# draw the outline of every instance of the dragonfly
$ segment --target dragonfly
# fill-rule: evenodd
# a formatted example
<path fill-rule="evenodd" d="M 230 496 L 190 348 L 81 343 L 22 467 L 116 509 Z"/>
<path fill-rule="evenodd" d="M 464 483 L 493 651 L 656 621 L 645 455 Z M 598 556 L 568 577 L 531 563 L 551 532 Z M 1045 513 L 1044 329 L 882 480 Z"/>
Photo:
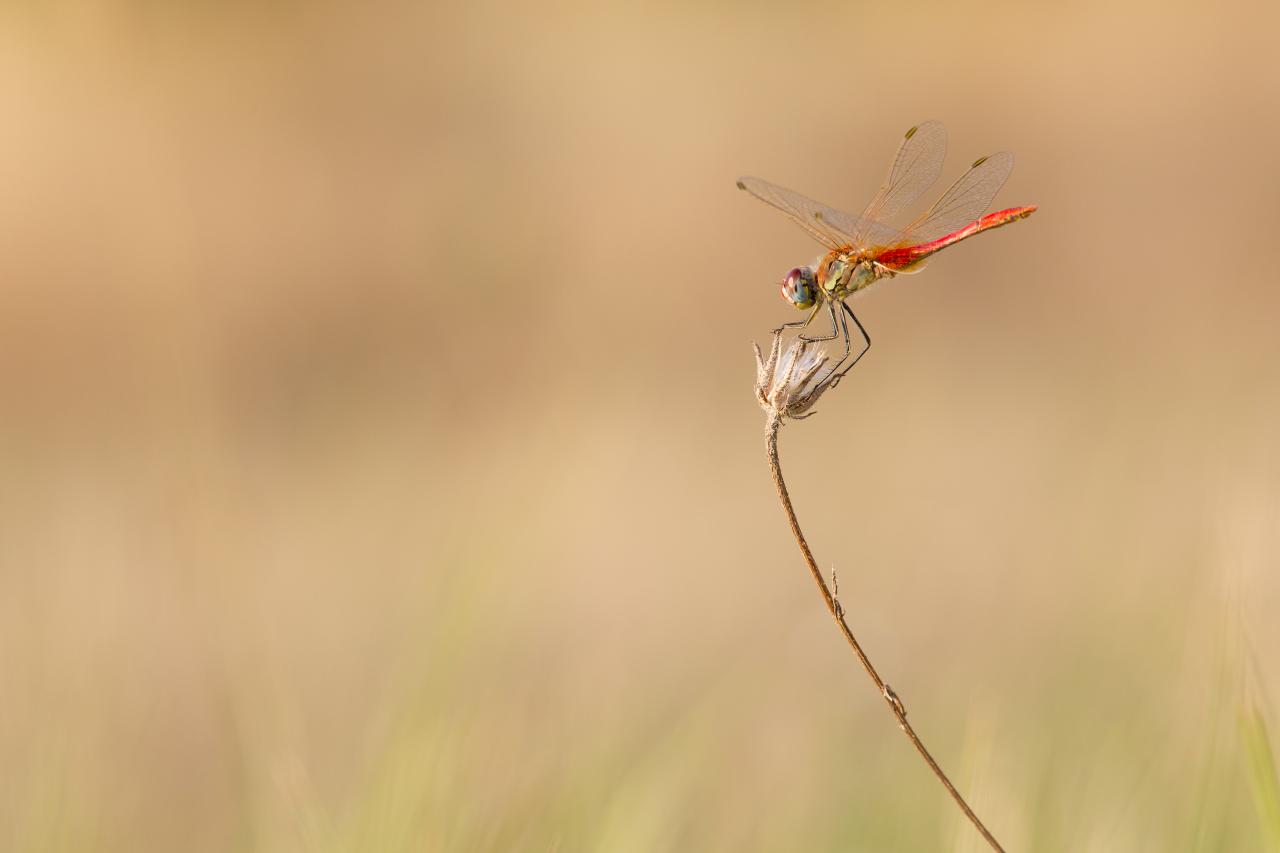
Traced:
<path fill-rule="evenodd" d="M 800 336 L 804 341 L 827 341 L 843 335 L 845 351 L 837 367 L 850 357 L 852 345 L 848 322 L 851 318 L 866 344 L 859 353 L 832 381 L 839 381 L 866 353 L 872 344 L 869 335 L 845 300 L 881 280 L 920 271 L 934 254 L 970 237 L 1026 218 L 1038 209 L 1034 204 L 985 213 L 1013 170 L 1013 155 L 1006 151 L 979 158 L 924 214 L 899 229 L 889 224 L 938 181 L 947 149 L 947 132 L 940 122 L 928 121 L 910 128 L 904 135 L 884 183 L 861 215 L 856 217 L 759 178 L 740 177 L 736 186 L 787 215 L 827 249 L 827 253 L 810 265 L 793 268 L 780 283 L 783 299 L 799 309 L 812 309 L 807 319 L 785 324 L 775 331 L 796 327 L 807 328 L 825 308 L 831 322 L 831 333 L 816 337 Z"/>

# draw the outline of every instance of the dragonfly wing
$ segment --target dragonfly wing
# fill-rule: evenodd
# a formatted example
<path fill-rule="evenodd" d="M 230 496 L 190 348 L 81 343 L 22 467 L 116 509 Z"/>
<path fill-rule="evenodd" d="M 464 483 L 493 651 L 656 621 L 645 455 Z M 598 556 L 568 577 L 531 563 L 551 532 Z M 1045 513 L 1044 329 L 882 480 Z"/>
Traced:
<path fill-rule="evenodd" d="M 832 227 L 835 232 L 844 236 L 842 248 L 847 247 L 859 250 L 874 246 L 887 246 L 896 245 L 908 238 L 905 232 L 880 222 L 856 218 L 840 211 L 828 209 L 817 214 L 818 219 Z"/>
<path fill-rule="evenodd" d="M 829 249 L 836 250 L 851 244 L 852 235 L 842 230 L 837 223 L 854 222 L 848 215 L 798 193 L 756 177 L 743 177 L 738 180 L 737 186 L 764 202 L 786 214 L 812 236 Z"/>
<path fill-rule="evenodd" d="M 969 170 L 948 189 L 929 211 L 905 229 L 908 243 L 927 243 L 953 233 L 982 217 L 1012 171 L 1014 159 L 1010 152 L 1000 152 L 975 161 Z"/>
<path fill-rule="evenodd" d="M 860 218 L 860 229 L 854 233 L 856 244 L 863 246 L 886 243 L 873 232 L 888 227 L 880 224 L 894 217 L 915 201 L 936 182 L 941 173 L 947 147 L 947 134 L 944 126 L 938 121 L 927 121 L 908 130 L 901 142 L 887 178 Z"/>

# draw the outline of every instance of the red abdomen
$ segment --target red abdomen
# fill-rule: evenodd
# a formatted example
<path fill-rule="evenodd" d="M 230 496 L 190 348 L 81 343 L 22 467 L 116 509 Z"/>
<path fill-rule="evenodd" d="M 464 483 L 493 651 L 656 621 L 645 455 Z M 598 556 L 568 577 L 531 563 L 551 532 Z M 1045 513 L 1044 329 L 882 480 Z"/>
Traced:
<path fill-rule="evenodd" d="M 877 263 L 895 270 L 903 270 L 948 246 L 952 245 L 979 233 L 999 227 L 1026 218 L 1038 208 L 1034 205 L 1006 209 L 989 214 L 974 221 L 954 232 L 931 241 L 911 246 L 902 246 L 889 249 L 878 255 L 874 259 Z"/>

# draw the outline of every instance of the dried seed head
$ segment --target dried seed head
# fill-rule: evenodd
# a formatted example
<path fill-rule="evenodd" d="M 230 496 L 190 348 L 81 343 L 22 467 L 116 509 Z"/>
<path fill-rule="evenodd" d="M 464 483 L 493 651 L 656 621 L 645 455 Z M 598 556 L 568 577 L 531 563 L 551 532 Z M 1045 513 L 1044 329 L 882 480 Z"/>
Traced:
<path fill-rule="evenodd" d="M 824 392 L 833 385 L 831 378 L 834 368 L 825 369 L 829 358 L 821 344 L 797 339 L 783 351 L 781 331 L 776 331 L 767 357 L 763 355 L 758 345 L 754 345 L 757 364 L 756 396 L 762 408 L 774 418 L 802 418 L 812 414 L 810 410 Z"/>

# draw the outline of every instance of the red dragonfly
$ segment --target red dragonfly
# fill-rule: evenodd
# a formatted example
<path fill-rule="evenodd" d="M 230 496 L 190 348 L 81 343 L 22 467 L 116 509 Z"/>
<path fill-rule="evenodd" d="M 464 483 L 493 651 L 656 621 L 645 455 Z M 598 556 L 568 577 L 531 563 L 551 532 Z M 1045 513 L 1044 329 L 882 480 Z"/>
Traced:
<path fill-rule="evenodd" d="M 833 326 L 829 335 L 802 340 L 832 340 L 842 331 L 845 345 L 844 362 L 852 350 L 846 315 L 851 318 L 866 342 L 863 350 L 835 379 L 843 377 L 870 348 L 870 337 L 844 300 L 882 279 L 919 271 L 930 256 L 971 236 L 1023 219 L 1038 209 L 1034 205 L 1009 208 L 983 215 L 1013 169 L 1013 155 L 1004 151 L 977 159 L 928 211 L 901 230 L 886 224 L 919 198 L 938 180 L 946 153 L 947 133 L 941 122 L 928 121 L 906 131 L 885 182 L 860 217 L 855 217 L 758 178 L 743 177 L 736 186 L 788 215 L 830 251 L 814 264 L 790 270 L 781 284 L 782 297 L 799 309 L 813 309 L 808 318 L 781 327 L 807 327 L 825 305 Z"/>

